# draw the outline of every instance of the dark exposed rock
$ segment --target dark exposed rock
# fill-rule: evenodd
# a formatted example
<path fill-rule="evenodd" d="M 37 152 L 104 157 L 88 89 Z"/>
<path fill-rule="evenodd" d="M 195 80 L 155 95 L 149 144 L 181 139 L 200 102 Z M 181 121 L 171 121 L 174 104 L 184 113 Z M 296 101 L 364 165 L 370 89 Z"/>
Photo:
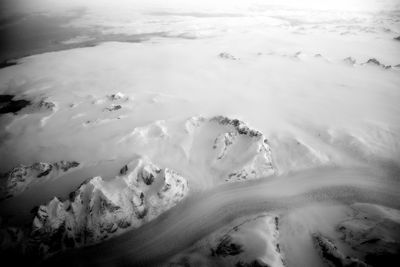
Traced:
<path fill-rule="evenodd" d="M 146 185 L 150 185 L 152 184 L 154 180 L 156 175 L 160 172 L 160 169 L 153 165 L 149 165 L 145 167 L 141 170 L 140 176 Z"/>
<path fill-rule="evenodd" d="M 53 167 L 52 165 L 47 165 L 45 170 L 37 175 L 37 178 L 44 177 L 42 176 L 47 176 L 51 171 Z"/>
<path fill-rule="evenodd" d="M 14 168 L 8 172 L 4 174 L 0 175 L 0 200 L 15 196 L 21 193 L 27 189 L 32 185 L 39 182 L 43 182 L 49 179 L 53 178 L 58 177 L 72 168 L 76 168 L 80 165 L 78 162 L 72 161 L 59 161 L 61 162 L 49 163 L 45 163 L 41 162 L 32 164 L 33 165 L 27 166 L 21 165 Z"/>
<path fill-rule="evenodd" d="M 122 100 L 127 101 L 128 99 L 129 98 L 122 93 L 120 92 L 117 93 L 113 94 L 107 96 L 107 98 L 111 101 L 115 101 Z"/>
<path fill-rule="evenodd" d="M 344 242 L 359 254 L 363 258 L 364 262 L 371 266 L 397 266 L 389 263 L 400 262 L 400 242 L 398 241 L 400 236 L 400 224 L 387 218 L 384 219 L 373 214 L 358 211 L 354 217 L 345 220 L 338 225 L 336 229 L 341 233 L 341 240 Z"/>
<path fill-rule="evenodd" d="M 126 164 L 125 166 L 121 168 L 120 173 L 122 175 L 126 174 L 128 170 L 128 166 Z"/>
<path fill-rule="evenodd" d="M 42 99 L 38 102 L 38 105 L 37 103 L 39 109 L 42 110 L 53 110 L 55 108 L 55 104 L 52 102 L 46 101 L 46 98 Z"/>
<path fill-rule="evenodd" d="M 366 63 L 368 64 L 372 64 L 380 66 L 381 64 L 377 59 L 373 58 L 369 59 Z"/>
<path fill-rule="evenodd" d="M 312 237 L 314 244 L 320 255 L 326 263 L 333 267 L 367 267 L 367 264 L 357 259 L 347 256 L 343 255 L 336 246 L 333 241 L 322 235 L 318 233 L 313 233 Z"/>
<path fill-rule="evenodd" d="M 381 63 L 376 59 L 375 58 L 371 58 L 364 64 L 368 64 L 377 66 L 381 67 L 385 69 L 389 69 L 392 67 L 389 65 L 385 65 Z"/>
<path fill-rule="evenodd" d="M 5 60 L 0 63 L 0 69 L 16 65 L 18 64 L 18 61 L 16 60 L 11 59 L 9 60 Z"/>
<path fill-rule="evenodd" d="M 109 112 L 114 111 L 121 109 L 123 107 L 120 105 L 112 105 L 109 107 L 107 107 L 103 110 L 107 111 L 111 111 Z"/>
<path fill-rule="evenodd" d="M 237 60 L 239 59 L 230 54 L 225 52 L 223 52 L 218 55 L 218 56 L 223 59 L 233 60 Z"/>
<path fill-rule="evenodd" d="M 79 162 L 73 161 L 61 161 L 54 163 L 54 165 L 55 167 L 60 169 L 64 171 L 65 172 L 72 168 L 75 168 L 79 166 L 80 164 Z"/>
<path fill-rule="evenodd" d="M 290 57 L 292 57 L 292 58 L 296 59 L 300 59 L 304 54 L 303 52 L 299 51 L 298 51 Z"/>
<path fill-rule="evenodd" d="M 262 133 L 248 126 L 243 122 L 237 119 L 233 119 L 223 116 L 216 116 L 209 119 L 208 123 L 219 125 L 222 131 L 215 137 L 212 147 L 215 151 L 214 155 L 215 155 L 214 161 L 216 166 L 218 166 L 219 162 L 223 162 L 233 157 L 232 152 L 244 139 L 250 141 L 250 145 L 255 154 L 253 160 L 244 165 L 240 168 L 233 168 L 226 173 L 225 182 L 233 182 L 259 178 L 269 176 L 275 172 L 272 162 L 271 151 L 268 141 Z"/>
<path fill-rule="evenodd" d="M 137 217 L 139 218 L 137 219 L 142 219 L 147 215 L 148 211 L 148 209 L 144 208 L 146 209 L 142 209 L 144 210 L 140 212 L 141 211 L 136 212 Z"/>
<path fill-rule="evenodd" d="M 226 235 L 221 238 L 221 239 L 216 249 L 211 248 L 211 255 L 214 256 L 221 257 L 232 256 L 237 255 L 243 252 L 242 246 L 238 244 L 232 243 L 232 238 L 230 235 Z"/>
<path fill-rule="evenodd" d="M 343 59 L 344 62 L 350 65 L 355 65 L 356 64 L 356 60 L 355 59 L 351 57 L 346 57 L 348 58 Z"/>
<path fill-rule="evenodd" d="M 237 262 L 235 265 L 235 267 L 269 267 L 269 265 L 259 262 L 261 261 L 255 260 L 249 263 L 246 263 L 242 261 Z"/>
<path fill-rule="evenodd" d="M 230 125 L 234 127 L 240 135 L 247 135 L 251 137 L 257 137 L 262 136 L 262 133 L 256 130 L 250 129 L 247 125 L 246 127 L 245 123 L 237 119 L 230 119 L 226 117 L 222 116 L 218 116 L 211 118 L 210 121 L 216 122 L 222 125 Z"/>
<path fill-rule="evenodd" d="M 31 103 L 30 101 L 24 100 L 14 100 L 13 101 L 14 97 L 13 95 L 0 95 L 0 114 L 13 113 L 15 114 L 22 109 L 30 105 Z"/>
<path fill-rule="evenodd" d="M 228 132 L 224 134 L 218 136 L 214 141 L 213 149 L 217 149 L 220 145 L 221 140 L 222 138 L 222 143 L 223 145 L 219 153 L 218 158 L 218 159 L 222 159 L 226 154 L 227 153 L 227 149 L 233 144 L 234 144 L 237 134 L 238 133 L 232 132 Z"/>
<path fill-rule="evenodd" d="M 34 99 L 35 100 L 19 99 L 14 101 L 15 95 L 0 95 L 0 114 L 11 113 L 17 114 L 20 111 L 25 108 L 24 113 L 34 113 L 44 111 L 48 111 L 48 110 L 52 111 L 55 109 L 56 105 L 52 102 L 47 101 L 46 98 L 43 98 L 38 101 Z"/>
<path fill-rule="evenodd" d="M 121 209 L 121 207 L 113 203 L 108 199 L 105 197 L 103 197 L 99 199 L 100 204 L 99 211 L 100 213 L 104 213 L 109 211 L 109 212 L 113 213 Z"/>

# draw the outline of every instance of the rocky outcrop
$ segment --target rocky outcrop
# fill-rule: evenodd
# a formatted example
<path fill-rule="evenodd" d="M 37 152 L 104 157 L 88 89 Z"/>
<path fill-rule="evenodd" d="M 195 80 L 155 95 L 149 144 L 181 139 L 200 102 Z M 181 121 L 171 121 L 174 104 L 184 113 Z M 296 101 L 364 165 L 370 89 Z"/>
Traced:
<path fill-rule="evenodd" d="M 335 267 L 367 267 L 368 265 L 358 259 L 346 256 L 337 248 L 333 241 L 319 233 L 313 233 L 312 237 L 315 247 L 318 251 L 323 260 L 330 266 Z"/>
<path fill-rule="evenodd" d="M 41 183 L 51 179 L 54 179 L 59 177 L 67 172 L 71 169 L 78 167 L 80 164 L 74 161 L 59 161 L 61 162 L 50 163 L 38 162 L 40 163 L 35 163 L 29 166 L 21 165 L 14 168 L 10 171 L 0 177 L 0 200 L 1 200 L 15 196 L 21 193 L 29 188 L 35 184 Z"/>
<path fill-rule="evenodd" d="M 292 55 L 289 56 L 289 57 L 297 60 L 301 60 L 306 58 L 307 57 L 306 54 L 301 51 L 298 51 Z"/>
<path fill-rule="evenodd" d="M 18 60 L 14 59 L 7 59 L 9 60 L 5 60 L 1 62 L 0 63 L 0 69 L 8 67 L 17 65 L 18 63 L 19 65 Z"/>
<path fill-rule="evenodd" d="M 126 143 L 144 151 L 150 151 L 156 156 L 161 153 L 174 155 L 173 165 L 178 159 L 180 167 L 189 173 L 188 179 L 201 179 L 200 183 L 204 182 L 207 186 L 227 182 L 233 182 L 261 178 L 275 174 L 275 169 L 273 164 L 269 142 L 261 132 L 251 128 L 242 121 L 222 116 L 210 117 L 212 118 L 198 117 L 192 117 L 184 121 L 157 121 L 148 125 L 137 127 L 121 139 L 116 140 L 117 143 Z"/>
<path fill-rule="evenodd" d="M 13 113 L 15 114 L 16 113 L 27 106 L 31 105 L 30 101 L 29 101 L 22 99 L 18 99 L 14 100 L 14 97 L 16 96 L 10 95 L 0 95 L 0 114 Z"/>
<path fill-rule="evenodd" d="M 213 117 L 209 120 L 212 122 L 216 122 L 222 125 L 227 126 L 232 126 L 239 134 L 243 135 L 247 135 L 251 137 L 257 137 L 262 136 L 262 133 L 256 130 L 250 128 L 243 122 L 237 119 L 231 119 L 227 117 L 221 116 L 215 116 L 217 117 Z"/>
<path fill-rule="evenodd" d="M 351 57 L 348 57 L 344 59 L 343 58 L 343 62 L 349 65 L 354 66 L 356 64 L 356 60 L 355 59 Z"/>
<path fill-rule="evenodd" d="M 125 103 L 133 99 L 120 92 L 118 92 L 113 94 L 112 94 L 100 97 L 101 98 L 94 98 L 91 103 L 96 105 L 100 105 L 104 106 L 105 105 L 116 106 L 120 104 Z"/>
<path fill-rule="evenodd" d="M 215 159 L 213 163 L 214 167 L 218 168 L 221 166 L 227 167 L 225 163 L 230 162 L 235 158 L 239 160 L 238 153 L 249 155 L 240 163 L 230 165 L 231 169 L 225 178 L 225 181 L 237 181 L 260 178 L 274 174 L 275 172 L 272 162 L 271 150 L 268 141 L 262 133 L 249 127 L 243 122 L 236 119 L 232 119 L 222 116 L 218 116 L 210 119 L 210 123 L 215 123 L 223 126 L 225 131 L 221 133 L 214 139 L 213 148 L 215 152 Z"/>
<path fill-rule="evenodd" d="M 351 205 L 354 209 L 354 213 L 343 221 L 337 226 L 337 230 L 341 235 L 341 240 L 354 250 L 362 259 L 366 263 L 370 266 L 391 266 L 395 262 L 400 262 L 400 211 L 377 205 L 369 204 L 359 204 Z"/>
<path fill-rule="evenodd" d="M 223 52 L 218 55 L 218 56 L 223 59 L 232 60 L 237 60 L 239 59 L 234 56 L 226 52 Z"/>
<path fill-rule="evenodd" d="M 109 112 L 118 110 L 122 108 L 122 106 L 120 105 L 114 105 L 114 104 L 110 106 L 105 108 L 104 111 L 109 111 Z"/>
<path fill-rule="evenodd" d="M 0 95 L 0 114 L 12 113 L 15 114 L 23 113 L 28 114 L 40 112 L 53 111 L 56 109 L 56 104 L 47 100 L 47 98 L 33 99 L 24 99 L 20 97 L 17 97 L 13 95 Z"/>
<path fill-rule="evenodd" d="M 321 233 L 316 233 L 312 234 L 312 239 L 315 247 L 324 261 L 330 266 L 377 266 L 397 266 L 400 259 L 400 225 L 400 211 L 395 209 L 390 208 L 374 204 L 360 203 L 355 203 L 350 206 L 352 209 L 347 215 L 336 227 L 336 234 L 340 234 L 334 238 L 336 239 L 331 239 Z"/>
<path fill-rule="evenodd" d="M 75 191 L 71 192 L 67 201 L 55 197 L 48 203 L 39 207 L 34 211 L 35 215 L 31 228 L 20 241 L 25 249 L 22 253 L 28 253 L 37 257 L 42 258 L 67 249 L 81 247 L 96 243 L 122 233 L 129 229 L 136 228 L 160 215 L 185 197 L 188 192 L 188 185 L 186 180 L 174 171 L 166 168 L 162 169 L 158 167 L 145 158 L 139 157 L 121 169 L 119 176 L 112 180 L 106 182 L 100 177 L 91 178 L 80 185 Z"/>
<path fill-rule="evenodd" d="M 158 167 L 145 157 L 139 157 L 121 168 L 118 176 L 108 182 L 99 177 L 91 178 L 83 183 L 65 199 L 54 198 L 46 204 L 38 207 L 33 211 L 34 218 L 30 228 L 21 229 L 22 238 L 15 239 L 6 234 L 8 240 L 18 240 L 18 247 L 25 253 L 39 258 L 72 248 L 76 248 L 100 242 L 150 221 L 174 206 L 186 196 L 189 190 L 187 180 L 171 169 Z M 198 168 L 201 178 L 215 179 L 219 182 L 230 182 L 261 178 L 274 173 L 270 148 L 267 140 L 262 133 L 250 127 L 242 121 L 221 116 L 211 118 L 193 117 L 176 125 L 162 120 L 150 125 L 135 128 L 123 141 L 129 144 L 130 140 L 135 144 L 154 147 L 154 152 L 158 153 L 160 148 L 166 153 L 183 155 L 182 162 L 189 171 L 192 163 Z M 59 164 L 40 164 L 28 167 L 22 166 L 11 174 L 24 182 L 29 179 L 41 179 L 55 175 L 54 170 L 67 171 L 69 167 Z M 216 257 L 239 252 L 242 245 L 235 246 L 236 240 L 233 236 L 213 247 Z M 238 258 L 233 264 L 253 264 L 256 259 Z M 275 221 L 265 216 L 264 229 L 267 233 L 271 222 L 275 226 Z M 269 244 L 276 250 L 279 246 Z M 179 136 L 174 138 L 177 128 Z M 168 162 L 162 163 L 168 166 Z"/>
<path fill-rule="evenodd" d="M 204 238 L 185 251 L 173 257 L 166 266 L 260 266 L 281 267 L 285 265 L 284 261 L 284 257 L 280 250 L 278 225 L 279 221 L 278 217 L 271 214 L 262 214 L 238 219 L 228 225 L 223 227 L 210 235 Z M 253 247 L 260 247 L 265 248 L 256 252 Z"/>
<path fill-rule="evenodd" d="M 107 96 L 108 100 L 113 101 L 119 101 L 117 100 L 123 101 L 127 101 L 128 99 L 129 98 L 122 93 L 120 92 L 116 92 L 118 93 L 112 94 Z"/>
<path fill-rule="evenodd" d="M 358 64 L 361 65 L 366 65 L 382 67 L 384 69 L 390 69 L 393 67 L 390 65 L 385 65 L 380 62 L 375 58 L 370 58 L 364 63 Z M 343 59 L 343 62 L 347 64 L 352 66 L 356 65 L 356 59 L 355 59 L 351 57 L 346 57 L 348 58 Z"/>
<path fill-rule="evenodd" d="M 56 107 L 55 103 L 49 101 L 48 102 L 46 98 L 42 99 L 36 104 L 36 105 L 39 110 L 45 111 L 49 110 L 53 112 Z"/>
<path fill-rule="evenodd" d="M 381 67 L 385 69 L 389 69 L 392 67 L 389 65 L 385 65 L 379 62 L 378 60 L 374 58 L 370 58 L 365 64 L 371 65 L 373 66 L 377 66 Z"/>

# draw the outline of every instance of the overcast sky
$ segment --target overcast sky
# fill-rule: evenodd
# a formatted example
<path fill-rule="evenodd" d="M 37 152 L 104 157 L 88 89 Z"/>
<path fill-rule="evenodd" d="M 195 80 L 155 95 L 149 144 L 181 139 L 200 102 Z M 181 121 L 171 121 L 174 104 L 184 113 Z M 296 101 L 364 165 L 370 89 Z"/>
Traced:
<path fill-rule="evenodd" d="M 2 16 L 9 15 L 15 13 L 36 12 L 63 11 L 67 9 L 84 7 L 89 8 L 122 8 L 126 7 L 141 8 L 149 8 L 154 7 L 161 8 L 165 7 L 170 8 L 176 8 L 189 9 L 204 8 L 211 11 L 215 8 L 216 10 L 246 7 L 254 4 L 269 5 L 269 4 L 280 5 L 297 8 L 337 10 L 350 11 L 377 11 L 383 9 L 388 10 L 400 8 L 400 0 L 307 0 L 203 0 L 199 1 L 189 0 L 98 0 L 8 0 L 0 0 L 2 4 L 1 9 Z"/>

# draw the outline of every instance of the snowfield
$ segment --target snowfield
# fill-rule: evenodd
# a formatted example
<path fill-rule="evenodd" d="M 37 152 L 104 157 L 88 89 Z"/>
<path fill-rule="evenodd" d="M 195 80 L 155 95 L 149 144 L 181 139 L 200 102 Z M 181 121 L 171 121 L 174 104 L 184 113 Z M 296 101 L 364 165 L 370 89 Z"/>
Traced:
<path fill-rule="evenodd" d="M 246 0 L 166 1 L 157 0 L 79 1 L 19 0 L 14 2 L 7 0 L 0 12 L 0 29 L 9 39 L 9 43 L 0 43 L 1 52 L 0 89 L 0 255 L 22 264 L 28 262 L 39 265 L 158 266 L 386 266 L 399 261 L 400 249 L 399 227 L 400 199 L 400 5 L 397 0 L 277 1 Z M 29 29 L 44 33 L 36 36 L 28 34 Z"/>

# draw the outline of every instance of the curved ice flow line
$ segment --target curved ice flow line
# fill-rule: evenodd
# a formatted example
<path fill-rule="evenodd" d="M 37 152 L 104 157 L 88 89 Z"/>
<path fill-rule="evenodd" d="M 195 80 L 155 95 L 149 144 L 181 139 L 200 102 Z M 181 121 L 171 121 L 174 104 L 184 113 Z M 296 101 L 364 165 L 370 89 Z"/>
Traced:
<path fill-rule="evenodd" d="M 279 211 L 299 206 L 315 201 L 337 201 L 343 203 L 366 202 L 380 204 L 400 209 L 400 185 L 398 181 L 389 178 L 384 174 L 368 168 L 320 168 L 269 179 L 264 179 L 242 183 L 226 184 L 205 192 L 194 194 L 188 197 L 176 206 L 153 221 L 139 228 L 94 246 L 70 251 L 49 259 L 45 264 L 51 266 L 106 266 L 147 266 L 157 265 L 177 253 L 188 247 L 203 237 L 239 216 L 260 211 Z"/>

